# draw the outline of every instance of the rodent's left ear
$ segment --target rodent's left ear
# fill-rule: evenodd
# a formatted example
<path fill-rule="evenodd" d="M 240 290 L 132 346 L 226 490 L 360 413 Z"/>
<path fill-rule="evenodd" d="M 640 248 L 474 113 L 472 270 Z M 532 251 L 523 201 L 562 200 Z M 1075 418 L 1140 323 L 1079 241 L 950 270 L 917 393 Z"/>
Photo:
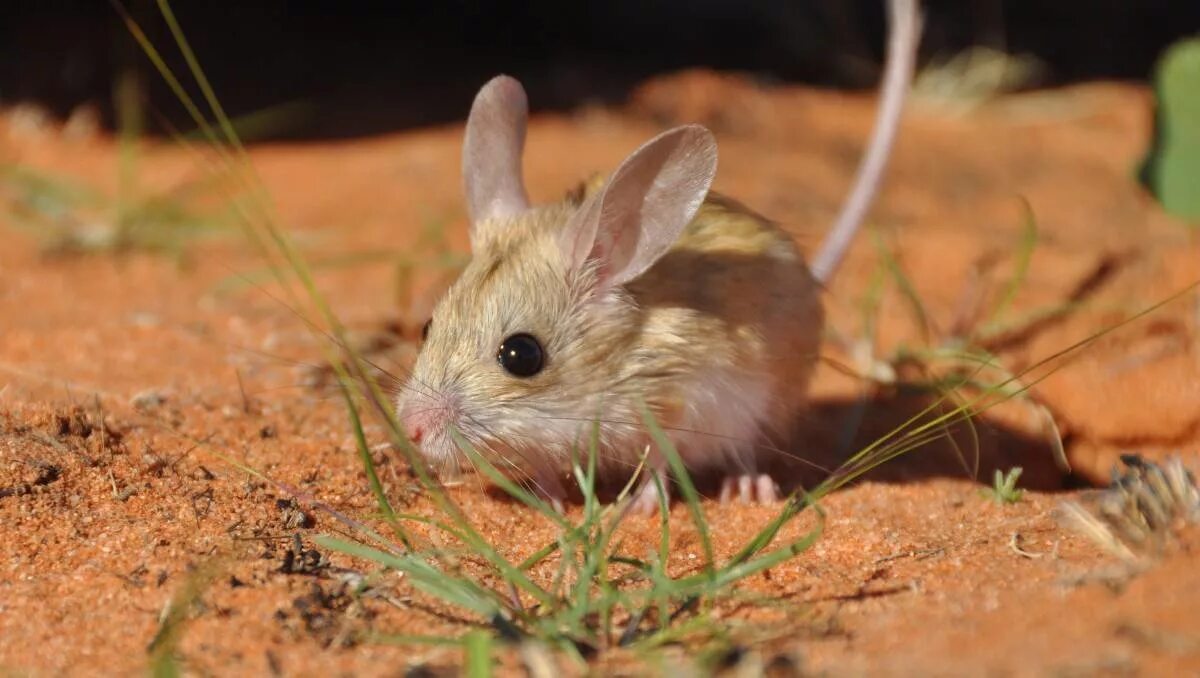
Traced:
<path fill-rule="evenodd" d="M 471 226 L 472 245 L 476 245 L 476 224 L 490 219 L 513 217 L 528 209 L 529 203 L 523 182 L 522 159 L 528 110 L 526 93 L 520 83 L 512 77 L 500 75 L 487 82 L 477 94 L 468 117 L 463 148 L 463 180 Z"/>
<path fill-rule="evenodd" d="M 601 285 L 620 285 L 638 277 L 668 251 L 703 203 L 716 172 L 717 148 L 713 135 L 701 125 L 687 125 L 667 131 L 646 143 L 624 160 L 602 191 L 584 203 L 562 233 L 560 245 L 569 265 L 580 266 L 591 259 L 597 261 Z"/>

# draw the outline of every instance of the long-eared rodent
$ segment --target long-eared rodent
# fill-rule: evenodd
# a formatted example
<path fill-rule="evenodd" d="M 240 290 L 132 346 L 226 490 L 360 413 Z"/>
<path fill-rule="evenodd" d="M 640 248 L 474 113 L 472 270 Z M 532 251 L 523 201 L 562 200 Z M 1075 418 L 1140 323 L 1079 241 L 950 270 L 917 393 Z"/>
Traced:
<path fill-rule="evenodd" d="M 588 450 L 591 428 L 599 423 L 598 466 L 606 474 L 630 474 L 649 448 L 648 470 L 665 475 L 667 464 L 650 442 L 639 408 L 643 401 L 672 440 L 689 469 L 715 468 L 726 476 L 721 495 L 772 502 L 778 496 L 774 481 L 757 470 L 758 449 L 786 449 L 805 401 L 824 323 L 819 288 L 839 263 L 872 198 L 888 153 L 911 74 L 919 23 L 915 0 L 893 0 L 891 36 L 879 120 L 857 181 L 840 219 L 808 268 L 787 233 L 737 203 L 708 191 L 718 165 L 715 139 L 703 126 L 687 125 L 664 132 L 631 153 L 605 182 L 592 182 L 558 204 L 530 206 L 520 171 L 527 113 L 526 95 L 517 80 L 498 75 L 478 92 L 467 123 L 463 155 L 472 260 L 434 309 L 423 346 L 396 403 L 404 429 L 434 467 L 457 468 L 466 460 L 451 433 L 452 428 L 501 470 L 529 481 L 537 491 L 560 507 L 573 451 Z M 653 483 L 646 482 L 636 505 L 645 510 L 657 505 Z"/>

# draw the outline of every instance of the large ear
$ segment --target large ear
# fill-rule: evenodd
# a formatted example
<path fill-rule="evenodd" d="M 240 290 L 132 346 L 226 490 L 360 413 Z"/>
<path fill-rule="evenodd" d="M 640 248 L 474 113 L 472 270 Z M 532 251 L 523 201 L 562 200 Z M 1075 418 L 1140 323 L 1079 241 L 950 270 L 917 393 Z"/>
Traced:
<path fill-rule="evenodd" d="M 519 81 L 505 75 L 494 78 L 481 88 L 474 101 L 467 122 L 463 150 L 463 180 L 474 245 L 476 224 L 489 219 L 513 216 L 529 208 L 529 204 L 523 182 L 521 161 L 526 129 L 527 109 L 526 95 Z"/>
<path fill-rule="evenodd" d="M 597 261 L 600 285 L 619 285 L 637 278 L 668 251 L 701 206 L 716 172 L 717 150 L 715 139 L 707 129 L 698 125 L 687 125 L 670 130 L 649 141 L 624 160 L 602 191 L 584 203 L 562 232 L 560 245 L 569 265 L 577 268 L 590 260 Z"/>

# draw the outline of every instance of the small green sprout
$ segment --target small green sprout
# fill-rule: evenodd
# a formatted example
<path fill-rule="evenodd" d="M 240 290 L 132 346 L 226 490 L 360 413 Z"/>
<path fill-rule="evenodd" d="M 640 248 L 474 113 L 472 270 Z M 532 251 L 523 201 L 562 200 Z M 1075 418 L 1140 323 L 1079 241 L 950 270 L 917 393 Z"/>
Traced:
<path fill-rule="evenodd" d="M 1004 473 L 998 469 L 995 470 L 994 478 L 992 487 L 980 491 L 982 495 L 991 499 L 998 504 L 1013 504 L 1019 502 L 1025 491 L 1016 487 L 1017 482 L 1023 470 L 1021 467 L 1013 467 L 1008 473 Z"/>

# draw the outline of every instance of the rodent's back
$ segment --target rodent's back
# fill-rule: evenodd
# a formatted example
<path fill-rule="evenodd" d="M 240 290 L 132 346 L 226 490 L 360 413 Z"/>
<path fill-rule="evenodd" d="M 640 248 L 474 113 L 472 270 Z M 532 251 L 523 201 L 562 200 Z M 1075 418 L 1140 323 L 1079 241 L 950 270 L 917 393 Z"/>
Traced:
<path fill-rule="evenodd" d="M 645 361 L 672 378 L 659 380 L 665 389 L 679 390 L 666 400 L 675 400 L 680 421 L 671 423 L 681 429 L 695 429 L 745 443 L 766 433 L 777 443 L 786 442 L 803 402 L 816 358 L 823 321 L 818 289 L 792 238 L 773 223 L 729 199 L 712 192 L 669 252 L 627 289 L 645 315 L 640 350 L 646 351 Z M 723 459 L 692 459 L 696 462 L 720 463 Z M 712 437 L 699 447 L 712 450 Z"/>

